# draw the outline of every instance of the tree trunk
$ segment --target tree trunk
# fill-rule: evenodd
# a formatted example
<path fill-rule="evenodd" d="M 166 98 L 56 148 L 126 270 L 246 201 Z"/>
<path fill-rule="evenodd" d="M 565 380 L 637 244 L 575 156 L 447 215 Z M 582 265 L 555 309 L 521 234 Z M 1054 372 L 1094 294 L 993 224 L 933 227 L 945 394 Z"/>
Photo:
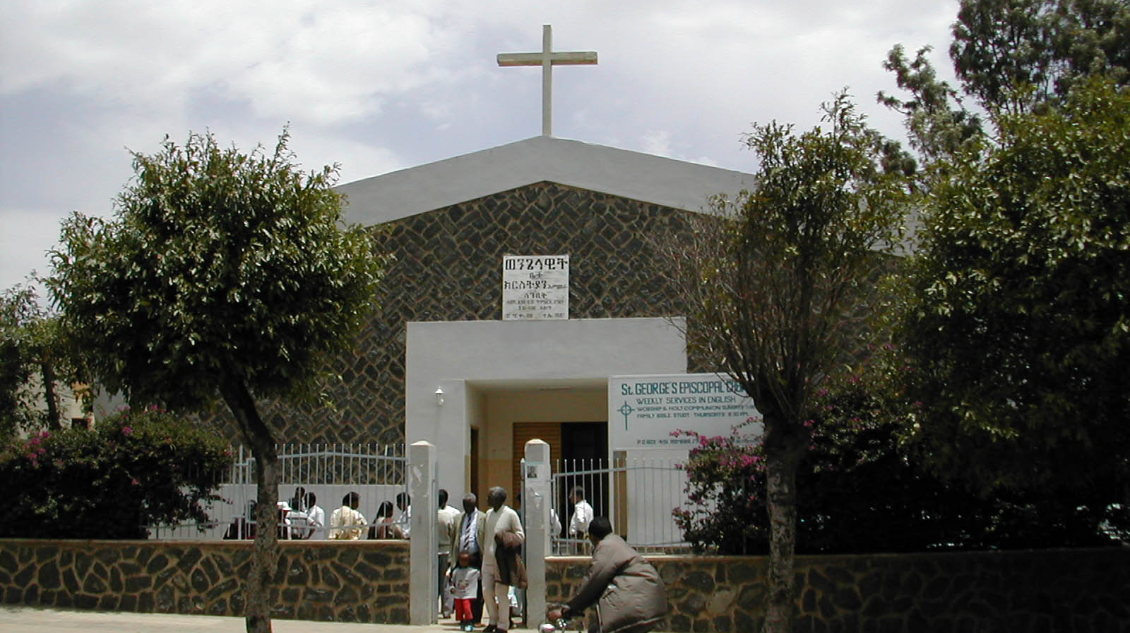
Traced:
<path fill-rule="evenodd" d="M 277 502 L 279 474 L 278 458 L 273 435 L 259 415 L 255 401 L 242 380 L 229 377 L 221 381 L 221 394 L 237 420 L 245 442 L 249 445 L 256 463 L 257 504 L 255 512 L 257 527 L 252 556 L 250 575 L 246 583 L 244 606 L 247 633 L 271 633 L 269 591 L 271 579 L 279 559 Z"/>
<path fill-rule="evenodd" d="M 47 409 L 47 420 L 46 421 L 48 429 L 52 431 L 58 431 L 62 429 L 60 417 L 56 380 L 56 376 L 52 362 L 50 360 L 46 360 L 41 363 L 41 368 L 43 383 L 44 397 Z"/>
<path fill-rule="evenodd" d="M 770 548 L 768 578 L 768 601 L 763 629 L 764 633 L 790 633 L 796 609 L 796 594 L 794 568 L 797 525 L 797 500 L 796 477 L 800 462 L 807 447 L 807 442 L 802 440 L 803 434 L 796 436 L 783 429 L 788 423 L 781 421 L 772 421 L 766 416 L 765 421 L 765 437 L 767 477 L 766 484 L 766 498 L 770 530 Z"/>

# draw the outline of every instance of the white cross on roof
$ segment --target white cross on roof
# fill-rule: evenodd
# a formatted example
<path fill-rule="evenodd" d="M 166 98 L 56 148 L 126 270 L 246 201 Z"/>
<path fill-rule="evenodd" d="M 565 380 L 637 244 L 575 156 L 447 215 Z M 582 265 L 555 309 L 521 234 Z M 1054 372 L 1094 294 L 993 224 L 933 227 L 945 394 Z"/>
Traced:
<path fill-rule="evenodd" d="M 597 53 L 593 51 L 567 52 L 552 52 L 552 25 L 543 25 L 543 48 L 541 52 L 529 53 L 501 53 L 497 55 L 497 62 L 499 66 L 541 66 L 543 75 L 542 100 L 542 136 L 551 136 L 552 86 L 552 65 L 597 65 Z"/>

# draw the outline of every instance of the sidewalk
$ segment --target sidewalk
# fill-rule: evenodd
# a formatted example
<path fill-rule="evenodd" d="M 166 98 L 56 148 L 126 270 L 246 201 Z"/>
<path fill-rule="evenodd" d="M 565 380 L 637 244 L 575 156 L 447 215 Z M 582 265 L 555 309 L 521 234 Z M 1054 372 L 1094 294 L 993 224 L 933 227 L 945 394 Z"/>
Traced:
<path fill-rule="evenodd" d="M 207 633 L 241 633 L 246 631 L 243 618 L 189 615 L 151 614 L 50 609 L 18 606 L 1 606 L 0 611 L 0 631 L 7 633 L 90 633 L 106 632 L 125 633 L 183 633 L 201 631 Z M 458 624 L 452 620 L 442 620 L 439 624 L 424 626 L 321 622 L 294 620 L 272 619 L 273 633 L 448 633 L 458 631 Z M 516 628 L 512 631 L 530 631 Z"/>

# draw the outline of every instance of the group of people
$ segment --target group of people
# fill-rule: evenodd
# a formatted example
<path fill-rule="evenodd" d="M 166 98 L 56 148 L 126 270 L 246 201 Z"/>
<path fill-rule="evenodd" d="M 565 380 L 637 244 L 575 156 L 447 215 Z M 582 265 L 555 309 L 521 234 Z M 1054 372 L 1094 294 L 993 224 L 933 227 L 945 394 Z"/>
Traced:
<path fill-rule="evenodd" d="M 278 539 L 311 539 L 319 536 L 325 526 L 325 512 L 317 503 L 317 496 L 312 492 L 308 493 L 300 486 L 291 499 L 277 502 L 276 507 L 278 515 Z M 224 536 L 224 540 L 235 539 L 254 539 L 257 532 L 255 520 L 256 502 L 252 500 L 249 504 L 246 517 L 235 517 Z"/>
<path fill-rule="evenodd" d="M 409 496 L 404 492 L 397 494 L 395 509 L 400 510 L 400 517 L 395 516 L 393 503 L 388 501 L 381 502 L 371 524 L 359 510 L 360 496 L 357 492 L 350 492 L 343 497 L 341 506 L 332 513 L 329 524 L 329 539 L 334 540 L 361 540 L 363 533 L 369 539 L 409 539 L 411 530 L 411 509 Z"/>
<path fill-rule="evenodd" d="M 526 587 L 526 571 L 520 554 L 526 537 L 519 514 L 507 504 L 507 491 L 495 486 L 488 491 L 486 512 L 479 510 L 477 495 L 467 494 L 462 501 L 462 512 L 448 505 L 448 492 L 440 489 L 438 496 L 439 591 L 443 599 L 442 609 L 444 616 L 454 615 L 463 631 L 472 631 L 482 620 L 484 606 L 489 620 L 482 633 L 507 632 L 512 625 L 511 596 Z M 592 547 L 592 563 L 576 595 L 565 603 L 551 606 L 546 615 L 551 622 L 563 618 L 575 618 L 594 605 L 596 614 L 590 620 L 590 633 L 645 633 L 660 623 L 667 609 L 664 586 L 655 568 L 612 531 L 610 520 L 595 514 L 579 486 L 568 493 L 573 508 L 568 529 L 569 538 L 587 539 Z M 359 510 L 360 495 L 356 492 L 347 493 L 326 524 L 325 511 L 317 505 L 316 495 L 299 487 L 291 500 L 279 502 L 280 538 L 309 539 L 326 532 L 331 540 L 390 539 L 410 539 L 411 501 L 406 493 L 398 493 L 395 504 L 388 501 L 381 503 L 371 524 Z M 555 532 L 560 533 L 561 527 L 554 514 L 551 520 Z"/>
<path fill-rule="evenodd" d="M 517 512 L 506 504 L 508 492 L 499 486 L 489 489 L 487 500 L 488 509 L 485 513 L 479 510 L 476 494 L 467 494 L 462 501 L 463 512 L 447 506 L 447 492 L 440 490 L 439 526 L 441 589 L 445 614 L 453 611 L 463 631 L 470 631 L 481 621 L 483 608 L 487 610 L 488 622 L 484 633 L 509 631 L 511 624 L 510 588 L 524 589 L 526 585 L 525 569 L 520 554 L 526 535 Z"/>
<path fill-rule="evenodd" d="M 359 540 L 365 537 L 372 539 L 406 539 L 410 537 L 410 524 L 411 508 L 407 493 L 398 493 L 395 505 L 387 500 L 378 506 L 374 520 L 371 524 L 359 510 L 360 496 L 356 491 L 345 494 L 340 507 L 333 511 L 327 523 L 325 510 L 318 505 L 315 493 L 305 491 L 304 487 L 298 487 L 293 497 L 287 500 L 277 502 L 279 539 L 304 539 Z M 237 517 L 228 529 L 224 539 L 254 539 L 256 534 L 256 523 L 250 518 L 255 516 L 255 501 L 249 505 L 247 517 Z M 394 513 L 394 508 L 399 510 L 399 514 Z"/>
<path fill-rule="evenodd" d="M 444 614 L 453 610 L 462 631 L 473 631 L 486 607 L 488 622 L 482 633 L 507 632 L 511 627 L 510 590 L 526 588 L 525 569 L 520 554 L 525 535 L 518 513 L 506 504 L 507 494 L 504 488 L 494 486 L 488 493 L 488 510 L 484 513 L 477 508 L 477 496 L 469 494 L 464 497 L 462 513 L 447 505 L 448 493 L 442 489 L 439 494 L 438 534 L 440 546 L 441 596 L 445 596 Z M 661 623 L 667 609 L 665 589 L 656 569 L 614 532 L 607 517 L 594 516 L 593 509 L 584 498 L 584 489 L 577 487 L 570 491 L 570 500 L 574 507 L 568 533 L 572 538 L 587 538 L 592 547 L 592 563 L 576 595 L 566 603 L 552 606 L 546 614 L 550 621 L 577 617 L 589 607 L 595 606 L 595 615 L 590 620 L 590 633 L 645 633 Z"/>

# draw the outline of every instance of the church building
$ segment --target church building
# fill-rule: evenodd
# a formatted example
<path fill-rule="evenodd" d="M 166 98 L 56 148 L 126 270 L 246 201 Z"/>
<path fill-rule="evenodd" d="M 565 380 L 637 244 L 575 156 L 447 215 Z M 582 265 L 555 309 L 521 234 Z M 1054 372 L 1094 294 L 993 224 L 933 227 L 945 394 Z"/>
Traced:
<path fill-rule="evenodd" d="M 549 443 L 553 456 L 568 459 L 608 459 L 611 376 L 666 376 L 714 370 L 688 356 L 683 331 L 685 310 L 677 293 L 657 275 L 658 256 L 649 239 L 654 235 L 690 231 L 696 214 L 708 211 L 709 197 L 753 188 L 753 175 L 551 136 L 549 74 L 554 63 L 595 63 L 595 53 L 551 53 L 547 26 L 543 53 L 499 55 L 499 65 L 541 64 L 543 72 L 543 135 L 526 140 L 341 185 L 347 221 L 372 228 L 377 251 L 392 255 L 369 322 L 352 352 L 337 360 L 333 371 L 344 379 L 331 395 L 337 410 L 270 410 L 267 416 L 287 442 L 400 444 L 425 440 L 437 446 L 439 484 L 455 497 L 468 490 L 483 499 L 489 486 L 500 485 L 514 492 L 520 484 L 519 466 L 525 441 L 537 437 Z"/>
<path fill-rule="evenodd" d="M 650 235 L 690 230 L 689 214 L 705 212 L 711 195 L 734 194 L 753 185 L 752 175 L 580 142 L 543 136 L 343 185 L 347 220 L 374 228 L 378 251 L 393 254 L 369 325 L 352 357 L 343 360 L 340 418 L 334 424 L 321 424 L 302 433 L 307 441 L 433 442 L 437 447 L 440 486 L 483 493 L 492 484 L 514 490 L 524 443 L 535 436 L 548 442 L 554 455 L 566 458 L 607 458 L 608 381 L 611 376 L 680 374 L 709 370 L 688 358 L 680 321 L 685 311 L 676 292 L 659 278 Z M 565 261 L 565 313 L 523 315 L 510 294 L 548 303 L 545 291 L 504 290 L 504 259 L 511 255 L 536 266 L 542 257 Z"/>

